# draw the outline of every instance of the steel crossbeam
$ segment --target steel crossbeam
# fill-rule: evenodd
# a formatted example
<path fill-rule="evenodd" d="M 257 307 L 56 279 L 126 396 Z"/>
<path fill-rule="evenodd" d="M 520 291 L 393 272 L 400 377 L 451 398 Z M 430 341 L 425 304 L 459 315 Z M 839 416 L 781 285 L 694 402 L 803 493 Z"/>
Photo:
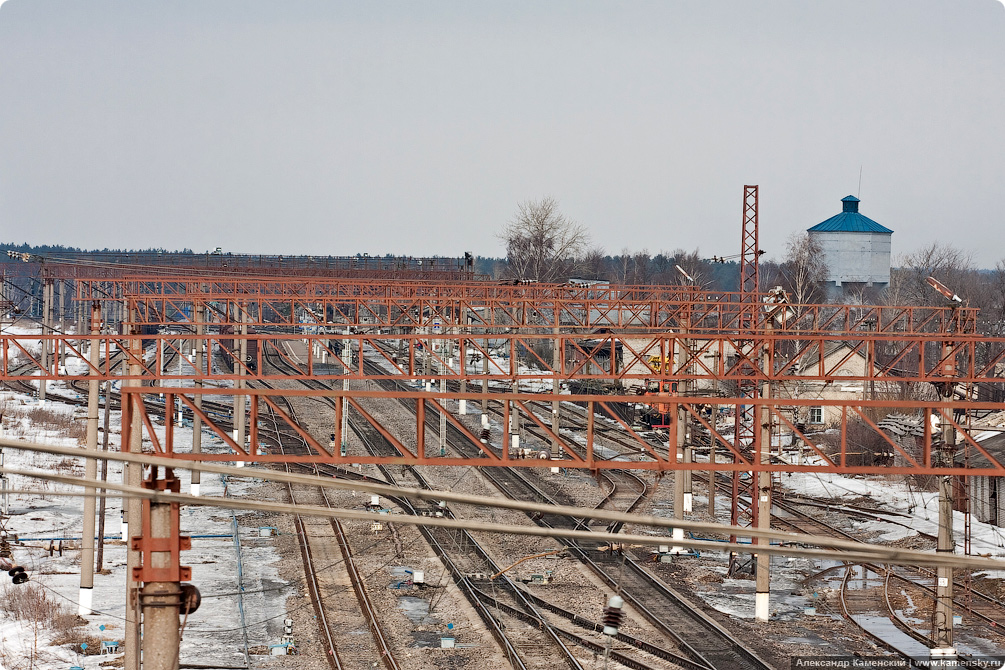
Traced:
<path fill-rule="evenodd" d="M 422 437 L 428 426 L 416 420 L 410 425 L 398 418 L 385 423 L 365 408 L 376 399 L 395 399 L 412 408 L 413 418 L 435 411 L 439 404 L 464 398 L 472 403 L 482 401 L 482 394 L 409 391 L 278 389 L 265 388 L 225 389 L 197 389 L 168 386 L 140 387 L 123 385 L 123 444 L 129 444 L 133 413 L 139 413 L 145 436 L 156 453 L 186 461 L 320 462 L 336 464 L 367 463 L 429 465 L 466 465 L 515 467 L 564 467 L 589 469 L 692 470 L 731 472 L 822 472 L 856 474 L 1005 475 L 1005 458 L 984 448 L 968 428 L 953 417 L 954 403 L 911 400 L 867 401 L 761 398 L 689 398 L 673 396 L 663 399 L 706 430 L 728 460 L 683 462 L 621 421 L 623 435 L 638 445 L 630 459 L 616 460 L 599 457 L 595 442 L 599 431 L 591 426 L 567 426 L 560 436 L 547 431 L 546 415 L 551 397 L 528 393 L 494 393 L 487 396 L 488 405 L 501 407 L 507 403 L 543 431 L 541 450 L 546 453 L 546 441 L 560 439 L 562 457 L 524 458 L 503 448 L 508 424 L 496 423 L 486 445 L 457 416 L 449 418 L 471 444 L 470 455 L 438 455 L 440 450 Z M 397 453 L 393 456 L 372 456 L 360 448 L 343 456 L 292 422 L 281 408 L 286 401 L 309 398 L 338 400 L 345 396 L 357 416 L 376 428 Z M 306 439 L 310 452 L 290 455 L 271 449 L 270 437 L 253 422 L 246 445 L 235 443 L 229 421 L 195 404 L 195 395 L 225 397 L 237 394 L 249 396 L 252 418 L 271 406 L 283 422 Z M 923 413 L 956 428 L 967 457 L 951 465 L 940 462 L 929 440 L 909 449 L 893 439 L 868 418 L 871 410 L 880 408 Z M 792 434 L 804 445 L 798 458 L 784 449 L 769 461 L 759 461 L 751 450 L 737 447 L 731 434 L 718 427 L 714 417 L 737 413 L 747 404 L 766 409 L 776 429 Z M 180 452 L 173 443 L 174 430 L 154 414 L 162 396 L 167 407 L 180 400 L 186 409 L 201 416 L 204 425 L 230 449 L 226 453 Z M 818 405 L 840 408 L 839 440 L 800 429 L 792 418 L 794 407 Z M 846 438 L 850 422 L 867 426 L 895 455 L 894 465 L 861 464 L 861 447 Z M 569 395 L 562 398 L 585 406 L 587 414 L 597 413 L 615 403 L 636 401 L 636 396 Z M 342 403 L 333 402 L 331 431 L 340 442 L 340 429 L 335 410 Z M 1000 404 L 975 402 L 967 405 L 977 411 L 1000 409 Z"/>
<path fill-rule="evenodd" d="M 462 298 L 431 296 L 311 296 L 279 295 L 271 297 L 208 293 L 170 296 L 130 295 L 125 300 L 139 313 L 137 324 L 154 325 L 189 320 L 195 304 L 205 304 L 223 316 L 233 304 L 247 305 L 254 327 L 312 324 L 366 328 L 428 328 L 436 319 L 446 328 L 530 329 L 559 327 L 569 330 L 593 330 L 603 328 L 645 330 L 686 328 L 693 333 L 745 332 L 745 328 L 763 329 L 769 317 L 762 304 L 731 302 L 732 295 L 710 294 L 702 297 L 708 302 L 687 299 L 638 302 L 631 297 L 579 298 L 540 300 L 520 297 Z M 825 305 L 792 305 L 789 310 L 796 316 L 774 324 L 779 332 L 829 334 L 834 337 L 865 332 L 877 332 L 897 335 L 924 332 L 976 332 L 976 310 L 971 308 L 913 307 L 861 307 Z"/>
<path fill-rule="evenodd" d="M 741 339 L 735 336 L 699 337 L 660 333 L 606 334 L 590 336 L 534 333 L 381 335 L 364 333 L 257 333 L 250 334 L 177 332 L 142 335 L 0 335 L 0 382 L 40 379 L 72 381 L 89 379 L 94 371 L 85 354 L 94 342 L 105 359 L 118 354 L 140 367 L 144 380 L 235 380 L 242 373 L 252 379 L 434 379 L 513 382 L 547 379 L 623 382 L 650 379 L 714 381 L 767 380 L 775 382 L 918 382 L 1001 385 L 1005 354 L 1005 338 L 986 338 L 966 335 L 916 334 L 910 337 L 863 333 L 857 341 L 845 340 L 838 356 L 827 357 L 830 337 L 772 333 Z M 208 357 L 198 370 L 189 354 L 202 347 L 219 355 L 226 367 L 214 366 Z M 299 372 L 287 374 L 266 372 L 269 357 L 279 357 Z M 342 357 L 346 340 L 354 351 L 363 351 L 367 367 L 357 358 L 346 369 Z M 239 361 L 232 351 L 234 339 L 249 341 L 249 360 Z M 147 343 L 143 360 L 129 351 L 131 341 L 139 337 Z M 557 356 L 538 354 L 542 346 L 558 345 Z M 98 379 L 122 379 L 121 375 L 101 370 Z M 434 369 L 420 372 L 418 364 L 428 358 Z M 40 342 L 48 343 L 49 361 L 40 355 Z M 745 353 L 765 348 L 770 352 L 767 358 Z M 859 366 L 845 367 L 855 358 L 863 362 Z"/>
<path fill-rule="evenodd" d="M 77 281 L 77 300 L 128 301 L 140 312 L 138 324 L 156 324 L 189 318 L 194 304 L 216 305 L 223 315 L 234 301 L 247 305 L 252 317 L 251 325 L 297 325 L 301 319 L 361 327 L 421 327 L 433 319 L 440 319 L 444 327 L 493 328 L 675 328 L 683 326 L 694 332 L 742 332 L 763 327 L 768 317 L 760 296 L 704 291 L 682 286 L 577 286 L 556 284 L 502 285 L 489 282 L 454 282 L 388 281 L 244 278 L 193 278 L 174 280 L 162 277 Z M 891 333 L 940 332 L 976 332 L 977 309 L 962 307 L 814 305 L 790 305 L 782 319 L 775 318 L 773 328 L 785 332 L 855 333 L 869 331 Z"/>

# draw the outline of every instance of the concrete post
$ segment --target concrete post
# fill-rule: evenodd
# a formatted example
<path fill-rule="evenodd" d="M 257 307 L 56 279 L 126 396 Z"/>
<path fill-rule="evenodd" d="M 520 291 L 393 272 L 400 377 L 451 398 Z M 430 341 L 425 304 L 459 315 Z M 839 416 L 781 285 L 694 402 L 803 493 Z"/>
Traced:
<path fill-rule="evenodd" d="M 348 450 L 348 426 L 349 408 L 348 395 L 344 395 L 340 401 L 342 408 L 340 426 L 340 454 L 346 455 Z M 342 389 L 348 393 L 350 386 L 350 382 L 348 376 L 352 366 L 352 345 L 350 339 L 343 340 L 342 354 L 345 364 L 344 370 L 346 377 L 343 381 Z M 345 329 L 345 335 L 351 334 L 351 329 L 348 325 Z"/>
<path fill-rule="evenodd" d="M 489 366 L 490 340 L 486 339 L 484 347 L 485 351 L 483 358 L 483 372 L 484 376 L 482 382 L 481 419 L 481 424 L 483 429 L 489 428 L 488 405 L 488 394 L 489 390 L 488 381 Z"/>
<path fill-rule="evenodd" d="M 127 523 L 124 529 L 124 538 L 127 544 L 127 569 L 126 573 L 127 589 L 126 606 L 124 670 L 140 670 L 140 644 L 139 583 L 133 579 L 133 568 L 139 567 L 140 561 L 139 553 L 133 549 L 126 531 L 135 536 L 142 535 L 142 503 L 138 498 L 123 501 L 127 511 L 125 516 Z M 137 454 L 142 453 L 142 434 L 143 428 L 141 412 L 142 404 L 133 398 L 134 408 L 132 413 L 129 452 Z M 142 465 L 126 463 L 124 467 L 124 477 L 126 485 L 138 487 L 142 484 Z M 139 362 L 143 356 L 142 340 L 139 326 L 131 323 L 129 327 L 134 338 L 130 340 L 131 355 Z M 136 362 L 129 364 L 129 374 L 138 378 L 142 373 L 142 366 Z M 138 387 L 142 385 L 140 379 L 129 382 L 130 386 Z M 135 318 L 130 314 L 130 322 L 136 322 Z"/>
<path fill-rule="evenodd" d="M 59 333 L 66 334 L 65 307 L 64 303 L 66 283 L 61 279 L 57 280 L 59 288 L 58 313 Z M 65 360 L 66 354 L 66 340 L 61 338 L 60 343 L 59 361 Z"/>
<path fill-rule="evenodd" d="M 194 308 L 195 330 L 197 337 L 195 344 L 195 364 L 196 372 L 194 380 L 194 385 L 197 390 L 201 390 L 204 384 L 202 379 L 206 358 L 206 342 L 198 337 L 205 334 L 205 306 L 199 302 Z M 192 453 L 201 454 L 202 420 L 198 413 L 193 413 Z M 200 495 L 201 473 L 197 467 L 193 467 L 191 474 L 190 493 L 194 496 Z M 202 394 L 196 394 L 193 402 L 196 408 L 201 410 L 202 404 Z"/>
<path fill-rule="evenodd" d="M 80 589 L 78 599 L 78 614 L 82 616 L 91 614 L 93 587 L 95 540 L 95 521 L 96 503 L 94 486 L 85 488 L 80 568 Z M 90 458 L 85 459 L 85 480 L 93 483 L 96 479 L 97 463 L 95 457 L 97 450 L 99 399 L 100 382 L 97 378 L 100 361 L 100 348 L 93 339 L 89 347 L 89 360 L 93 367 L 88 385 L 87 425 L 86 434 L 86 450 Z M 100 304 L 96 301 L 92 302 L 91 335 L 100 334 Z"/>
<path fill-rule="evenodd" d="M 683 434 L 680 423 L 680 411 L 676 403 L 671 406 L 669 418 L 672 423 L 669 429 L 667 446 L 669 457 L 676 463 L 682 462 L 682 456 Z M 674 492 L 673 508 L 674 519 L 683 520 L 683 481 L 682 472 L 678 469 L 674 469 L 672 474 L 673 478 Z M 680 543 L 684 538 L 684 532 L 682 527 L 672 527 L 671 539 Z M 684 553 L 685 549 L 681 544 L 671 545 L 671 554 L 677 554 Z"/>
<path fill-rule="evenodd" d="M 949 566 L 937 568 L 935 615 L 933 638 L 936 647 L 931 650 L 931 657 L 945 659 L 956 657 L 953 635 L 953 568 Z M 940 476 L 939 481 L 939 527 L 937 543 L 937 553 L 954 553 L 955 547 L 953 532 L 953 493 L 951 476 Z M 939 453 L 937 465 L 943 467 L 952 467 L 957 446 L 955 430 L 947 419 L 941 417 L 942 447 Z M 946 381 L 942 401 L 949 403 L 952 399 L 952 382 Z M 952 354 L 949 344 L 944 344 L 942 351 L 943 361 L 949 361 Z M 955 365 L 949 364 L 944 366 L 947 377 L 955 375 Z"/>
<path fill-rule="evenodd" d="M 446 400 L 442 399 L 438 401 L 439 419 L 439 452 L 440 456 L 446 456 L 446 422 Z M 440 393 L 446 393 L 446 378 L 440 378 L 439 389 Z"/>
<path fill-rule="evenodd" d="M 103 562 L 103 553 L 105 530 L 105 515 L 106 507 L 105 488 L 100 488 L 101 494 L 98 505 L 98 516 L 97 541 L 95 565 L 95 571 L 101 571 Z M 102 441 L 102 451 L 107 451 L 108 447 L 110 428 L 110 403 L 111 381 L 105 381 L 104 404 L 103 432 Z M 108 460 L 103 458 L 100 465 L 101 471 L 100 479 L 102 483 L 107 482 Z M 106 370 L 111 373 L 108 362 L 106 361 Z"/>
<path fill-rule="evenodd" d="M 143 670 L 178 670 L 179 664 L 181 588 L 178 582 L 147 582 L 142 589 L 143 639 Z M 150 503 L 151 539 L 172 538 L 172 505 L 168 503 Z M 172 561 L 171 551 L 152 551 L 151 556 L 151 567 L 155 569 L 169 569 Z"/>
<path fill-rule="evenodd" d="M 717 441 L 713 435 L 710 440 L 709 468 L 708 477 L 708 489 L 707 493 L 708 505 L 708 514 L 711 519 L 715 519 L 716 472 L 715 467 L 717 452 Z M 716 418 L 715 413 L 717 410 L 713 407 L 713 414 L 711 424 L 715 425 Z"/>
<path fill-rule="evenodd" d="M 551 454 L 553 459 L 558 459 L 561 455 L 560 443 L 557 437 L 560 433 L 560 403 L 559 399 L 561 388 L 559 370 L 561 363 L 560 340 L 558 336 L 560 332 L 559 320 L 560 316 L 558 307 L 555 307 L 553 334 L 556 336 L 553 341 L 553 393 L 551 429 L 556 437 L 552 438 L 551 447 Z"/>
<path fill-rule="evenodd" d="M 244 308 L 242 304 L 235 306 L 236 311 L 234 321 L 234 340 L 233 345 L 238 361 L 233 364 L 239 378 L 235 381 L 235 388 L 239 390 L 244 389 L 244 367 L 247 349 L 246 340 L 240 336 L 246 334 L 246 326 L 244 322 Z M 246 407 L 244 395 L 236 394 L 233 403 L 234 439 L 241 448 L 245 447 L 245 419 Z M 245 460 L 237 460 L 234 466 L 242 468 L 245 464 Z"/>
<path fill-rule="evenodd" d="M 43 285 L 43 298 L 42 331 L 42 335 L 48 335 L 52 333 L 51 321 L 52 313 L 52 298 L 53 280 L 49 278 L 45 278 Z M 50 364 L 50 351 L 51 343 L 43 339 L 41 349 L 41 358 L 43 366 L 43 377 L 39 381 L 39 400 L 43 402 L 46 400 L 47 382 L 44 377 L 48 375 Z"/>
<path fill-rule="evenodd" d="M 770 617 L 770 554 L 757 553 L 755 572 L 755 619 L 765 621 Z M 770 529 L 771 509 L 771 473 L 765 470 L 758 471 L 755 490 L 757 497 L 756 503 L 757 520 L 756 527 L 761 530 Z M 770 409 L 766 406 L 761 406 L 759 413 L 759 432 L 758 449 L 755 455 L 761 465 L 766 465 L 770 462 L 771 440 L 771 426 Z M 771 362 L 769 346 L 766 341 L 762 350 L 762 370 L 770 370 Z M 772 390 L 770 381 L 766 381 L 762 384 L 761 397 L 766 399 L 771 397 Z M 766 546 L 770 544 L 769 538 L 757 537 L 756 544 Z"/>
<path fill-rule="evenodd" d="M 467 306 L 461 306 L 459 314 L 459 321 L 458 358 L 459 362 L 458 367 L 460 375 L 460 393 L 463 394 L 467 392 L 467 353 L 466 344 L 463 338 L 468 333 L 467 322 Z M 462 416 L 467 414 L 467 399 L 460 399 L 458 402 L 458 414 Z"/>

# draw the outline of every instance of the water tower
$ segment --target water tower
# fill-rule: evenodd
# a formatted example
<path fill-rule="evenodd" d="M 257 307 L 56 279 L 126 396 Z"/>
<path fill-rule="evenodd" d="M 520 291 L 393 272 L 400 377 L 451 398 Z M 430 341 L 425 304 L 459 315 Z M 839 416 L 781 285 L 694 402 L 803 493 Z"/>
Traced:
<path fill-rule="evenodd" d="M 890 277 L 891 239 L 893 231 L 858 212 L 860 200 L 850 195 L 842 199 L 843 207 L 842 212 L 808 229 L 809 237 L 818 244 L 823 251 L 828 269 L 827 285 L 829 298 L 839 298 L 865 287 L 882 289 L 889 285 Z"/>

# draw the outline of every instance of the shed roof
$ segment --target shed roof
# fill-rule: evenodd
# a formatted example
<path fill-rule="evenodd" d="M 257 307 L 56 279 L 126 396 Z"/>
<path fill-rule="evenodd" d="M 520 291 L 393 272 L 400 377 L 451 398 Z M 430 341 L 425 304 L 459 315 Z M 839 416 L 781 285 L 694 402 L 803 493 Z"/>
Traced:
<path fill-rule="evenodd" d="M 850 195 L 842 199 L 843 207 L 842 212 L 808 229 L 808 232 L 858 232 L 892 234 L 892 230 L 885 227 L 873 220 L 859 213 L 858 208 L 859 199 Z"/>

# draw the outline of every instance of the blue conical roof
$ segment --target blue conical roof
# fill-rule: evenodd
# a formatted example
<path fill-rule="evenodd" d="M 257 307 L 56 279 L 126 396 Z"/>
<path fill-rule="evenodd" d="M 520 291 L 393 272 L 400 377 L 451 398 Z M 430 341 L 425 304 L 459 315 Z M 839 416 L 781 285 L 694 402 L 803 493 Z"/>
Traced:
<path fill-rule="evenodd" d="M 850 195 L 842 199 L 843 207 L 842 213 L 832 217 L 808 229 L 808 232 L 862 232 L 891 234 L 892 230 L 885 227 L 858 212 L 859 199 Z"/>

